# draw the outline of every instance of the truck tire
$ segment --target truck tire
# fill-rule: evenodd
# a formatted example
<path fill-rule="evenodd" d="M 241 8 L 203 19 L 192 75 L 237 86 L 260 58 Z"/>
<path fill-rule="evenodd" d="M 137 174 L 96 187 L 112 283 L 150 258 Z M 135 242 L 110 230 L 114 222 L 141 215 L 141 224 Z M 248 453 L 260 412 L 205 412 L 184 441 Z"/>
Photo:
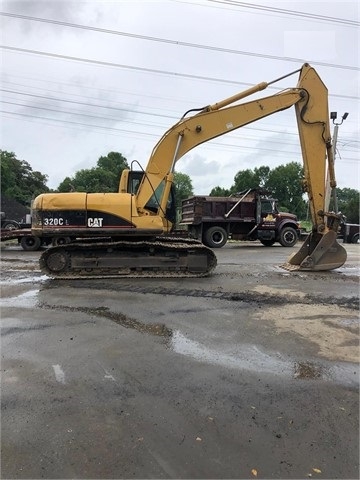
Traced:
<path fill-rule="evenodd" d="M 265 246 L 269 247 L 273 245 L 274 245 L 275 241 L 276 240 L 260 240 L 261 243 Z"/>
<path fill-rule="evenodd" d="M 227 233 L 222 227 L 213 226 L 206 230 L 204 234 L 204 240 L 203 240 L 205 245 L 211 248 L 219 248 L 223 247 L 226 243 L 228 238 Z"/>
<path fill-rule="evenodd" d="M 356 244 L 360 243 L 359 242 L 359 233 L 358 233 L 354 235 L 353 236 L 351 240 L 351 243 Z"/>
<path fill-rule="evenodd" d="M 286 227 L 281 230 L 280 235 L 279 241 L 282 246 L 287 247 L 293 247 L 296 243 L 298 241 L 298 237 L 297 232 L 293 227 Z"/>
<path fill-rule="evenodd" d="M 30 236 L 25 236 L 21 238 L 20 243 L 21 247 L 26 251 L 35 251 L 39 249 L 41 245 L 41 241 L 40 237 Z"/>
<path fill-rule="evenodd" d="M 15 230 L 20 229 L 20 225 L 17 222 L 13 221 L 6 221 L 2 224 L 1 228 L 7 230 Z"/>

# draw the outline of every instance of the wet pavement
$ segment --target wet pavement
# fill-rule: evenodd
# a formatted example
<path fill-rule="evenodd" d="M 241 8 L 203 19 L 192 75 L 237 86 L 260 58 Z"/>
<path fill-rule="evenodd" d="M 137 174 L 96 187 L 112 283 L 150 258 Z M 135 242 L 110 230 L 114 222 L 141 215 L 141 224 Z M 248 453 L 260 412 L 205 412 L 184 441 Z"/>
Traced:
<path fill-rule="evenodd" d="M 279 267 L 293 249 L 247 244 L 230 244 L 216 252 L 219 265 L 211 277 L 199 279 L 139 279 L 58 281 L 42 276 L 38 268 L 39 252 L 26 252 L 16 247 L 2 248 L 2 347 L 1 351 L 2 393 L 1 443 L 2 449 L 2 478 L 358 478 L 359 424 L 359 245 L 346 245 L 349 260 L 339 270 L 328 272 L 286 272 Z"/>

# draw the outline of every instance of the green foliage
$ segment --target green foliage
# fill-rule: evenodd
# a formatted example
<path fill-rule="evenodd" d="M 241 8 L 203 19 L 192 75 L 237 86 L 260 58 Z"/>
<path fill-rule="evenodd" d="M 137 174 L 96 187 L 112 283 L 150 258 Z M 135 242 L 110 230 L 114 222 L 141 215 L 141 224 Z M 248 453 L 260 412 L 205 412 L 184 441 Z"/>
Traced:
<path fill-rule="evenodd" d="M 268 180 L 265 187 L 270 190 L 278 201 L 281 208 L 296 215 L 300 219 L 306 217 L 306 202 L 303 197 L 303 187 L 302 183 L 303 175 L 303 168 L 301 164 L 296 162 L 292 162 L 285 165 L 281 165 L 273 169 L 269 174 Z"/>
<path fill-rule="evenodd" d="M 351 223 L 360 224 L 360 191 L 353 189 L 348 188 L 340 189 L 339 188 L 336 190 L 338 202 L 338 209 L 346 218 L 346 222 Z"/>
<path fill-rule="evenodd" d="M 209 195 L 211 196 L 222 197 L 227 197 L 231 195 L 231 193 L 230 189 L 226 189 L 218 186 L 214 188 L 213 188 L 210 193 Z"/>
<path fill-rule="evenodd" d="M 231 187 L 230 189 L 231 193 L 236 193 L 251 188 L 255 188 L 259 187 L 257 178 L 255 178 L 255 172 L 250 169 L 249 169 L 237 172 L 234 178 L 234 183 Z"/>
<path fill-rule="evenodd" d="M 111 152 L 106 156 L 101 156 L 97 162 L 97 166 L 89 169 L 78 170 L 72 178 L 66 177 L 60 184 L 58 188 L 58 192 L 64 192 L 77 191 L 94 193 L 97 192 L 117 192 L 121 173 L 125 169 L 129 168 L 126 158 L 117 152 Z"/>
<path fill-rule="evenodd" d="M 48 178 L 47 176 L 38 171 L 33 171 L 29 163 L 24 160 L 17 159 L 15 153 L 0 150 L 1 166 L 1 191 L 2 195 L 13 199 L 24 205 L 30 205 L 32 199 L 39 194 L 48 192 L 50 190 L 46 185 Z"/>
<path fill-rule="evenodd" d="M 176 207 L 181 209 L 182 201 L 185 199 L 193 195 L 193 188 L 192 183 L 190 177 L 186 174 L 178 172 L 175 172 L 174 176 L 174 180 L 176 200 Z"/>
<path fill-rule="evenodd" d="M 254 167 L 254 170 L 249 169 L 237 172 L 234 178 L 234 184 L 231 188 L 231 193 L 236 193 L 253 188 L 266 187 L 269 178 L 270 172 L 270 168 L 266 166 L 261 166 L 258 168 Z"/>

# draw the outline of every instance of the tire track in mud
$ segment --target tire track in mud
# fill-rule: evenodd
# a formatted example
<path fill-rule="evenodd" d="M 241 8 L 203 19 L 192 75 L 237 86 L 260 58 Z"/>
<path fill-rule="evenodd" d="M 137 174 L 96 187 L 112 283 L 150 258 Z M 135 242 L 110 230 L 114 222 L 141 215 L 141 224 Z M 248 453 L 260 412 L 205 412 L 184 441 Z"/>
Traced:
<path fill-rule="evenodd" d="M 56 280 L 56 284 L 53 283 L 44 285 L 42 289 L 50 289 L 59 286 L 65 286 L 78 288 L 102 290 L 102 289 L 143 294 L 168 295 L 186 297 L 208 298 L 238 302 L 243 302 L 249 304 L 254 303 L 263 305 L 267 305 L 300 304 L 335 305 L 359 311 L 359 297 L 347 297 L 337 298 L 324 296 L 320 299 L 318 295 L 314 295 L 306 294 L 302 296 L 295 295 L 291 296 L 286 293 L 273 294 L 264 292 L 260 293 L 255 291 L 231 292 L 189 288 L 178 288 L 162 286 L 142 285 L 137 285 L 133 283 L 110 285 L 103 282 L 91 281 L 92 282 L 82 281 L 71 281 L 73 282 Z"/>

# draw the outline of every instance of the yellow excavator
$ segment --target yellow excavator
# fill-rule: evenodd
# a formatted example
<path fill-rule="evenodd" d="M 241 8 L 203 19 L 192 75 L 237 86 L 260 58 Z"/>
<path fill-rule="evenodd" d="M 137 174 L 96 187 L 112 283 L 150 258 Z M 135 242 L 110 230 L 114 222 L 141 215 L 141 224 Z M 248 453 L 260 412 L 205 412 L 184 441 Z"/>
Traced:
<path fill-rule="evenodd" d="M 304 168 L 304 189 L 308 196 L 313 227 L 311 232 L 299 250 L 282 267 L 288 270 L 330 270 L 342 266 L 346 260 L 346 250 L 336 241 L 341 215 L 337 212 L 329 212 L 326 194 L 330 185 L 336 201 L 334 162 L 329 120 L 327 89 L 317 73 L 309 64 L 304 64 L 301 68 L 270 82 L 263 82 L 218 103 L 186 112 L 181 119 L 166 132 L 154 147 L 145 171 L 124 170 L 121 176 L 118 193 L 85 193 L 81 192 L 41 194 L 33 202 L 32 235 L 55 238 L 55 245 L 44 251 L 40 259 L 41 270 L 47 275 L 63 278 L 142 276 L 180 277 L 193 276 L 198 277 L 207 275 L 216 267 L 216 257 L 212 250 L 196 240 L 171 235 L 175 224 L 175 208 L 173 182 L 176 162 L 185 154 L 196 146 L 265 117 L 293 106 L 295 107 Z M 297 86 L 266 97 L 260 98 L 244 103 L 236 103 L 244 98 L 262 90 L 274 83 L 299 72 Z"/>

